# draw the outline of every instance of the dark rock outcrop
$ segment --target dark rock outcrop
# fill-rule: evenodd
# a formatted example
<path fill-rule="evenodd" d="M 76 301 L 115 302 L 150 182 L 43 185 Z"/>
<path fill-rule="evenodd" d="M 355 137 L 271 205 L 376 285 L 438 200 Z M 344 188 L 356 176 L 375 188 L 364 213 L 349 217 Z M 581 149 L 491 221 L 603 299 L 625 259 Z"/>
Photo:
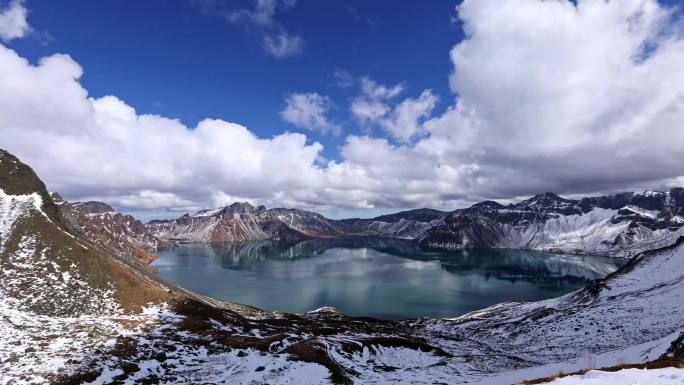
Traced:
<path fill-rule="evenodd" d="M 64 227 L 57 205 L 52 200 L 44 184 L 38 177 L 33 170 L 7 151 L 0 149 L 0 187 L 6 194 L 13 195 L 26 195 L 36 193 L 40 196 L 42 203 L 42 210 L 46 215 L 49 218 L 61 227 Z"/>

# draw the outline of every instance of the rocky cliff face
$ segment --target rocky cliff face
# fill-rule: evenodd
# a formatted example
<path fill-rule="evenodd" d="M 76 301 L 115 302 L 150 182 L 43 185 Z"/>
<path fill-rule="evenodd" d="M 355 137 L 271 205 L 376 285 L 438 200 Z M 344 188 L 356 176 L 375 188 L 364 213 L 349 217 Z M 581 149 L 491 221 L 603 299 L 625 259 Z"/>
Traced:
<path fill-rule="evenodd" d="M 151 234 L 143 224 L 132 216 L 116 212 L 112 207 L 104 203 L 95 201 L 70 203 L 63 200 L 58 194 L 52 193 L 52 198 L 58 206 L 65 221 L 71 230 L 81 234 L 94 243 L 110 248 L 120 254 L 125 255 L 131 255 L 142 262 L 148 264 L 157 258 L 155 251 L 162 244 L 155 235 Z"/>

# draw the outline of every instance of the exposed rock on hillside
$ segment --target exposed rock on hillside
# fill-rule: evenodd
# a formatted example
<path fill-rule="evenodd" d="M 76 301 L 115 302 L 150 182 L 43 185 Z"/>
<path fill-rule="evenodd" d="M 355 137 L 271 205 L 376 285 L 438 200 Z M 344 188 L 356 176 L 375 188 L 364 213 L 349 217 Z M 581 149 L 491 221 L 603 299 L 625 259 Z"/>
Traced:
<path fill-rule="evenodd" d="M 132 216 L 118 213 L 110 206 L 104 203 L 95 201 L 70 203 L 62 200 L 59 204 L 63 216 L 74 231 L 81 233 L 89 240 L 95 243 L 112 249 L 121 255 L 131 255 L 147 265 L 158 257 L 155 254 L 157 248 L 164 244 L 139 221 Z"/>

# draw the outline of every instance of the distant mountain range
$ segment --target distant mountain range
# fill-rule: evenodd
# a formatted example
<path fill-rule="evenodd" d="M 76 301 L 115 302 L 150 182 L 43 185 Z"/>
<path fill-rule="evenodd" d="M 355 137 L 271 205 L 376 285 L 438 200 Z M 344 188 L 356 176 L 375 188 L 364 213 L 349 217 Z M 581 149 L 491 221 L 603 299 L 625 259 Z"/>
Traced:
<path fill-rule="evenodd" d="M 155 250 L 172 242 L 211 242 L 269 240 L 296 242 L 310 239 L 358 236 L 385 237 L 411 240 L 424 247 L 444 249 L 491 248 L 526 249 L 562 253 L 631 257 L 643 251 L 671 245 L 679 236 L 684 235 L 684 188 L 673 188 L 666 192 L 650 191 L 630 192 L 608 196 L 588 197 L 577 200 L 564 198 L 552 193 L 539 194 L 515 204 L 503 205 L 493 201 L 480 202 L 470 207 L 449 212 L 423 208 L 365 219 L 358 218 L 333 220 L 314 212 L 295 209 L 277 208 L 270 209 L 241 202 L 224 207 L 184 215 L 176 219 L 154 220 L 144 224 L 129 215 L 118 213 L 110 206 L 101 202 L 66 202 L 53 192 L 52 197 L 69 227 L 95 242 L 148 263 L 155 259 Z"/>
<path fill-rule="evenodd" d="M 485 201 L 464 209 L 447 212 L 430 209 L 416 209 L 368 219 L 351 219 L 333 220 L 313 212 L 294 209 L 256 207 L 246 203 L 236 203 L 219 209 L 199 211 L 193 215 L 186 214 L 177 219 L 152 221 L 145 225 L 149 234 L 163 241 L 206 242 L 264 240 L 300 241 L 308 239 L 353 236 L 369 236 L 411 239 L 423 246 L 446 249 L 477 248 L 498 248 L 527 249 L 566 253 L 608 255 L 629 257 L 642 251 L 672 244 L 684 231 L 684 188 L 674 188 L 667 192 L 646 191 L 625 193 L 609 196 L 589 197 L 578 200 L 566 199 L 552 193 L 540 194 L 515 204 L 503 205 L 493 201 Z"/>

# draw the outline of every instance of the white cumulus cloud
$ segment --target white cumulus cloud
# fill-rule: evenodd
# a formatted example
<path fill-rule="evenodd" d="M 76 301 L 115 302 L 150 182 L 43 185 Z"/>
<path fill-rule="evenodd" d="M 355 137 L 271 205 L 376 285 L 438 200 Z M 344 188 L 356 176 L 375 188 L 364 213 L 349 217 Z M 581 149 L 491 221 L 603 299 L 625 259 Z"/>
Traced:
<path fill-rule="evenodd" d="M 246 196 L 267 201 L 277 192 L 311 188 L 319 183 L 321 171 L 316 161 L 322 148 L 321 144 L 309 142 L 302 134 L 286 133 L 269 138 L 260 138 L 241 125 L 220 120 L 205 119 L 195 127 L 187 127 L 177 120 L 155 115 L 137 114 L 133 108 L 114 96 L 91 98 L 78 81 L 83 72 L 81 67 L 67 55 L 54 55 L 41 60 L 36 67 L 10 49 L 0 45 L 0 127 L 3 147 L 15 153 L 35 168 L 53 190 L 63 192 L 65 196 L 74 199 L 85 197 L 98 198 L 131 208 L 154 208 L 199 205 L 211 205 L 218 191 L 237 196 Z"/>
<path fill-rule="evenodd" d="M 241 8 L 227 13 L 226 17 L 233 22 L 241 22 L 246 21 L 257 25 L 266 26 L 270 25 L 274 23 L 274 16 L 279 4 L 279 0 L 257 0 L 252 8 Z M 285 6 L 288 6 L 287 1 Z"/>
<path fill-rule="evenodd" d="M 24 6 L 22 0 L 12 0 L 5 9 L 0 10 L 0 40 L 8 41 L 25 36 L 30 28 L 27 19 L 27 10 Z"/>
<path fill-rule="evenodd" d="M 471 188 L 500 195 L 545 190 L 585 192 L 600 189 L 617 189 L 661 183 L 684 172 L 680 162 L 684 132 L 679 123 L 684 116 L 684 41 L 681 35 L 681 20 L 669 9 L 652 0 L 601 1 L 579 0 L 576 5 L 568 1 L 484 1 L 464 1 L 457 10 L 468 36 L 451 50 L 451 57 L 455 69 L 450 78 L 450 85 L 458 95 L 458 102 L 451 111 L 427 125 L 431 135 L 420 147 L 433 147 L 432 151 L 451 164 L 472 164 L 478 167 Z"/>
<path fill-rule="evenodd" d="M 423 120 L 430 117 L 438 99 L 430 90 L 424 90 L 418 98 L 407 98 L 399 102 L 395 100 L 404 90 L 403 85 L 386 86 L 379 84 L 370 78 L 364 77 L 361 81 L 361 94 L 353 100 L 350 109 L 354 117 L 363 125 L 378 125 L 400 142 L 410 142 L 413 137 L 423 132 L 422 126 Z"/>
<path fill-rule="evenodd" d="M 487 198 L 508 198 L 540 192 L 581 193 L 646 188 L 661 188 L 681 182 L 684 133 L 680 123 L 684 118 L 684 43 L 681 20 L 674 11 L 652 0 L 599 1 L 581 0 L 574 4 L 569 1 L 466 0 L 457 9 L 467 37 L 450 51 L 454 69 L 449 83 L 457 100 L 445 113 L 418 124 L 397 124 L 389 133 L 400 140 L 415 132 L 423 135 L 415 142 L 400 146 L 370 138 L 359 138 L 348 142 L 343 150 L 350 162 L 372 180 L 388 180 L 382 175 L 393 171 L 377 166 L 378 158 L 349 155 L 374 152 L 405 166 L 393 180 L 401 181 L 393 198 L 408 205 L 413 202 L 431 202 L 435 204 Z M 362 95 L 363 104 L 352 104 L 352 111 L 361 119 L 383 122 L 394 108 L 380 97 L 375 99 Z"/>
<path fill-rule="evenodd" d="M 331 108 L 332 104 L 328 97 L 323 96 L 317 93 L 294 93 L 287 96 L 285 100 L 285 107 L 280 113 L 283 120 L 296 126 L 310 130 L 320 132 L 324 134 L 331 133 L 335 135 L 339 135 L 342 127 L 328 120 L 327 114 Z"/>

